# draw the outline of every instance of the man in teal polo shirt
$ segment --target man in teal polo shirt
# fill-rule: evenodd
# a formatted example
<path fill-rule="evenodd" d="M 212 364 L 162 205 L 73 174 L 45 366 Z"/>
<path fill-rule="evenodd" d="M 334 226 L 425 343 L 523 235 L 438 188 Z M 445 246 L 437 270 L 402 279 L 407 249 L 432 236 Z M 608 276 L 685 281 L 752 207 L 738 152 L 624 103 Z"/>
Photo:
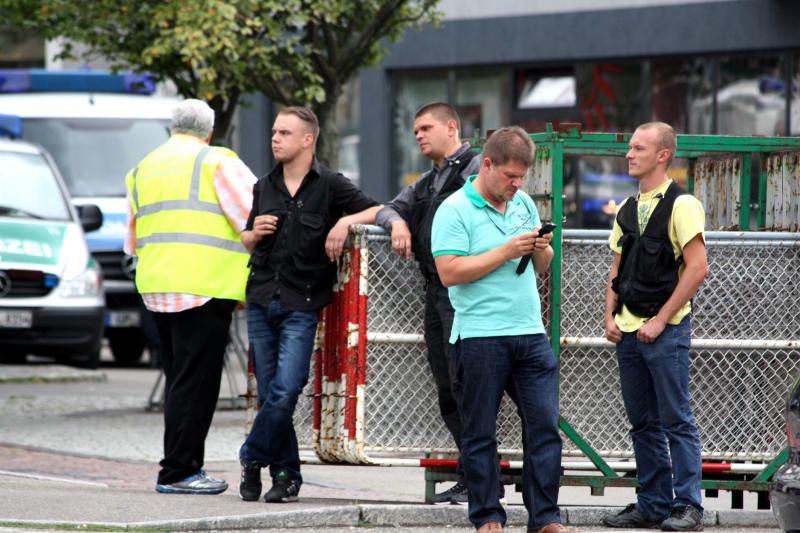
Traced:
<path fill-rule="evenodd" d="M 523 422 L 523 496 L 529 515 L 528 530 L 537 533 L 564 533 L 557 502 L 558 498 L 562 443 L 558 430 L 557 363 L 544 330 L 535 272 L 530 267 L 518 276 L 516 270 L 522 257 L 532 255 L 533 268 L 540 273 L 547 270 L 552 259 L 551 234 L 539 236 L 540 218 L 531 197 L 520 190 L 534 157 L 534 145 L 523 129 L 512 127 L 498 130 L 488 140 L 483 151 L 479 174 L 469 178 L 462 189 L 452 194 L 437 210 L 432 229 L 432 251 L 442 283 L 447 286 L 455 314 L 450 340 L 455 366 L 463 388 L 463 422 L 462 461 L 469 493 L 469 518 L 479 532 L 502 531 L 507 516 L 499 500 L 499 475 L 496 462 L 496 418 L 505 389 L 516 402 Z"/>

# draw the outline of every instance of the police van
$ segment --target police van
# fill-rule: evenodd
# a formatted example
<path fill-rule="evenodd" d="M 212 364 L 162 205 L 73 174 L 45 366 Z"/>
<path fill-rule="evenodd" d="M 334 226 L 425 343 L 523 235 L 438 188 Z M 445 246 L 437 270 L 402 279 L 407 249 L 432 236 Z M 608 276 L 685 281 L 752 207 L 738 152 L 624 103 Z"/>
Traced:
<path fill-rule="evenodd" d="M 44 149 L 31 143 L 3 138 L 2 133 L 9 130 L 7 117 L 0 117 L 0 361 L 8 363 L 24 362 L 27 354 L 54 356 L 59 360 L 93 368 L 99 365 L 105 308 L 100 269 L 89 252 L 84 232 L 98 229 L 102 223 L 102 214 L 97 206 L 87 204 L 76 209 L 70 202 L 68 191 L 53 161 Z"/>
<path fill-rule="evenodd" d="M 171 113 L 178 100 L 174 98 L 152 96 L 155 86 L 149 77 L 88 71 L 0 70 L 0 114 L 14 114 L 22 119 L 22 138 L 41 145 L 51 154 L 63 176 L 76 205 L 96 204 L 103 212 L 103 226 L 87 234 L 90 251 L 102 269 L 106 296 L 105 330 L 114 359 L 121 363 L 134 363 L 140 360 L 147 340 L 141 329 L 146 311 L 134 287 L 135 258 L 123 253 L 127 209 L 124 177 L 145 155 L 168 139 Z M 154 326 L 148 334 L 156 335 Z M 152 338 L 148 344 L 158 344 Z"/>

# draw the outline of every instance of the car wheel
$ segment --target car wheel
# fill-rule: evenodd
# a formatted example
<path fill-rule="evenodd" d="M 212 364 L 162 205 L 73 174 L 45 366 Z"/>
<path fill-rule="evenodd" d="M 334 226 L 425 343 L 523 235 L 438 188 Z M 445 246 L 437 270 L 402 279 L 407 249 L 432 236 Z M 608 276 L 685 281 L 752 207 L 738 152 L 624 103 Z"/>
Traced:
<path fill-rule="evenodd" d="M 112 354 L 116 363 L 121 365 L 138 363 L 142 357 L 144 349 L 144 339 L 140 328 L 121 328 L 106 331 Z"/>

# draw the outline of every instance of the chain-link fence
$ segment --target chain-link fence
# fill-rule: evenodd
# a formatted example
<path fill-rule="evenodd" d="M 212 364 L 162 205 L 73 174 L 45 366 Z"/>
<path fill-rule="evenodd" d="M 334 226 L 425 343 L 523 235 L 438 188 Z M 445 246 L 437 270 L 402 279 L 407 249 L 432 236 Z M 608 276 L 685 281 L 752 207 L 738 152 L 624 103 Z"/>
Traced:
<path fill-rule="evenodd" d="M 382 229 L 361 227 L 354 230 L 354 244 L 342 262 L 334 304 L 325 313 L 306 400 L 300 402 L 295 417 L 299 439 L 326 459 L 347 462 L 370 462 L 370 456 L 456 450 L 442 422 L 422 336 L 424 286 L 415 263 L 395 256 Z M 707 232 L 710 274 L 694 299 L 691 389 L 705 458 L 761 461 L 775 456 L 784 447 L 783 422 L 784 397 L 797 370 L 800 347 L 800 235 L 789 233 L 741 233 Z M 560 411 L 569 427 L 604 458 L 632 456 L 613 345 L 605 341 L 602 318 L 607 275 L 612 256 L 606 243 L 608 231 L 557 231 L 551 284 L 547 278 L 539 279 L 545 321 L 555 316 L 559 327 L 547 329 L 560 339 Z M 800 226 L 800 140 L 785 138 L 758 138 L 679 135 L 677 156 L 689 159 L 687 185 L 706 210 L 706 230 L 759 228 L 795 232 Z M 530 135 L 538 147 L 527 185 L 543 220 L 562 220 L 563 166 L 565 154 L 622 157 L 627 151 L 630 134 L 597 134 L 568 129 Z M 521 446 L 519 421 L 512 403 L 505 400 L 498 418 L 498 447 L 507 455 L 519 454 Z M 573 443 L 565 440 L 564 454 L 577 456 L 584 453 Z M 758 165 L 758 191 L 751 191 L 751 169 Z M 551 285 L 557 292 L 550 298 L 546 292 Z"/>
<path fill-rule="evenodd" d="M 800 238 L 797 234 L 717 233 L 706 234 L 710 274 L 693 300 L 693 334 L 690 387 L 705 458 L 764 460 L 774 456 L 786 445 L 783 430 L 785 396 L 800 366 Z M 606 456 L 632 456 L 627 422 L 622 404 L 613 347 L 603 340 L 603 298 L 611 256 L 606 243 L 607 232 L 567 232 L 564 248 L 564 267 L 562 283 L 561 413 L 597 452 Z M 565 443 L 565 453 L 578 453 L 574 445 Z"/>
<path fill-rule="evenodd" d="M 701 432 L 704 458 L 715 459 L 764 460 L 773 457 L 784 447 L 783 422 L 784 397 L 798 368 L 800 327 L 800 234 L 713 233 L 707 234 L 710 275 L 694 299 L 691 387 L 695 412 Z M 412 452 L 455 451 L 451 438 L 440 418 L 434 384 L 428 366 L 422 334 L 424 285 L 414 261 L 400 258 L 392 252 L 387 236 L 378 228 L 371 228 L 361 243 L 366 296 L 365 386 L 356 401 L 361 402 L 357 462 L 369 461 L 368 455 L 403 454 Z M 625 457 L 633 455 L 620 390 L 613 346 L 605 341 L 602 320 L 607 273 L 612 257 L 607 245 L 608 231 L 564 231 L 561 291 L 561 371 L 560 400 L 562 417 L 603 457 Z M 498 446 L 504 454 L 515 455 L 521 451 L 520 426 L 513 404 L 505 400 L 498 421 Z M 302 443 L 313 442 L 311 400 L 315 393 L 310 388 L 308 400 L 300 403 L 295 419 Z M 349 343 L 356 343 L 351 319 L 338 324 L 346 329 Z M 328 438 L 334 443 L 336 431 L 345 432 L 343 401 L 338 426 Z M 582 455 L 576 446 L 565 439 L 565 455 Z M 333 394 L 346 401 L 346 385 L 333 388 Z"/>

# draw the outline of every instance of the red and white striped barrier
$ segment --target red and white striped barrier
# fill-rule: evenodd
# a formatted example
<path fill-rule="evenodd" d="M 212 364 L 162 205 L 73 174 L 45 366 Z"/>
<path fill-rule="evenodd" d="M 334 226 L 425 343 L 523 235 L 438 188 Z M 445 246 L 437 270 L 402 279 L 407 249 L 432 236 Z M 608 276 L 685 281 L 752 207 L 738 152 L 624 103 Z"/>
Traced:
<path fill-rule="evenodd" d="M 345 462 L 355 464 L 372 464 L 363 449 L 366 361 L 367 275 L 368 249 L 366 245 L 365 228 L 356 228 L 350 231 L 353 236 L 353 247 L 345 249 L 339 264 L 338 280 L 334 288 L 333 302 L 323 310 L 322 317 L 318 331 L 315 358 L 313 436 L 314 450 L 323 462 Z"/>

